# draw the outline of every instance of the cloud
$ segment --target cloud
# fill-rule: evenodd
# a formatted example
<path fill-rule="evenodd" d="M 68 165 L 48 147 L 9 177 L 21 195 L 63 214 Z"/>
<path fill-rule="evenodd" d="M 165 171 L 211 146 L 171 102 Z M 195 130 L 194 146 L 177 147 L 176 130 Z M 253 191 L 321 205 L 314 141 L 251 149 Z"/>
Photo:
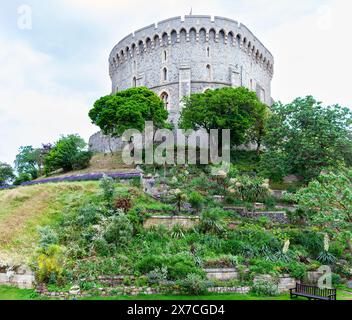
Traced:
<path fill-rule="evenodd" d="M 313 95 L 326 104 L 338 103 L 348 107 L 352 107 L 352 92 L 350 88 L 350 75 L 352 71 L 352 65 L 350 61 L 352 54 L 352 44 L 346 37 L 347 30 L 351 30 L 349 11 L 346 7 L 346 2 L 342 0 L 330 1 L 330 5 L 318 6 L 313 13 L 299 18 L 292 22 L 283 24 L 278 28 L 267 33 L 266 37 L 269 46 L 275 57 L 275 73 L 273 81 L 273 97 L 287 102 L 293 100 L 296 96 Z"/>
<path fill-rule="evenodd" d="M 42 143 L 55 141 L 60 134 L 79 133 L 86 138 L 96 130 L 89 122 L 87 114 L 93 98 L 90 94 L 72 92 L 56 81 L 62 71 L 57 67 L 57 62 L 48 55 L 33 49 L 25 43 L 20 41 L 8 41 L 4 36 L 0 36 L 3 45 L 0 54 L 1 67 L 0 79 L 0 160 L 12 163 L 19 147 L 25 145 L 33 145 L 38 146 Z"/>

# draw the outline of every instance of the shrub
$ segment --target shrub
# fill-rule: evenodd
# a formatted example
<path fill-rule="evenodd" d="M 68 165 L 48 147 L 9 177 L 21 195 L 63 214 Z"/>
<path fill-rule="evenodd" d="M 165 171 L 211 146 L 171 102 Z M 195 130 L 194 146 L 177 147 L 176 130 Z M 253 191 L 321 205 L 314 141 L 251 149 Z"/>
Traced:
<path fill-rule="evenodd" d="M 269 182 L 263 179 L 258 177 L 254 178 L 247 176 L 243 176 L 236 178 L 230 180 L 231 185 L 228 191 L 241 199 L 246 202 L 256 202 L 260 199 L 264 199 L 269 196 Z"/>
<path fill-rule="evenodd" d="M 110 206 L 112 206 L 115 195 L 115 184 L 114 180 L 106 175 L 104 175 L 102 179 L 100 181 L 100 187 L 102 191 L 102 196 L 104 201 Z"/>
<path fill-rule="evenodd" d="M 163 266 L 164 260 L 161 256 L 153 255 L 148 255 L 143 257 L 138 261 L 136 263 L 136 270 L 137 270 L 143 274 L 146 274 L 156 269 L 161 269 Z"/>
<path fill-rule="evenodd" d="M 132 207 L 132 203 L 130 198 L 126 197 L 121 197 L 117 199 L 116 199 L 114 204 L 114 208 L 116 209 L 120 209 L 125 213 L 127 213 Z"/>
<path fill-rule="evenodd" d="M 41 249 L 39 250 L 34 262 L 35 266 L 37 282 L 41 283 L 52 283 L 54 284 L 59 282 L 62 280 L 64 256 L 64 252 L 63 248 L 57 245 L 51 245 L 46 249 Z"/>
<path fill-rule="evenodd" d="M 99 237 L 99 238 L 94 239 L 92 245 L 92 249 L 94 250 L 97 255 L 105 257 L 109 256 L 111 253 L 111 248 L 108 243 L 104 238 Z"/>
<path fill-rule="evenodd" d="M 182 292 L 183 293 L 187 295 L 195 296 L 200 295 L 207 293 L 208 284 L 200 275 L 196 274 L 188 274 L 186 278 L 178 282 L 179 285 Z"/>
<path fill-rule="evenodd" d="M 171 237 L 175 239 L 178 239 L 185 238 L 185 232 L 183 226 L 179 224 L 177 224 L 173 226 L 171 233 Z"/>
<path fill-rule="evenodd" d="M 251 293 L 256 296 L 276 296 L 279 294 L 277 285 L 272 281 L 268 280 L 257 280 L 253 285 L 251 289 Z"/>
<path fill-rule="evenodd" d="M 101 217 L 100 210 L 96 205 L 92 204 L 89 204 L 82 207 L 78 210 L 78 214 L 76 220 L 77 224 L 84 227 L 98 223 Z"/>
<path fill-rule="evenodd" d="M 79 170 L 84 169 L 88 167 L 93 154 L 91 152 L 87 151 L 82 151 L 73 156 L 72 161 L 72 166 L 73 170 Z"/>
<path fill-rule="evenodd" d="M 159 284 L 163 282 L 167 281 L 168 275 L 168 271 L 167 267 L 160 267 L 162 268 L 157 268 L 153 270 L 147 274 L 148 282 L 151 284 Z"/>
<path fill-rule="evenodd" d="M 317 260 L 323 264 L 330 265 L 331 265 L 335 264 L 337 260 L 335 256 L 331 253 L 325 250 L 321 252 L 317 258 Z"/>
<path fill-rule="evenodd" d="M 189 195 L 188 200 L 192 207 L 192 208 L 198 212 L 200 211 L 202 207 L 204 202 L 204 198 L 201 194 L 196 191 L 194 191 Z"/>
<path fill-rule="evenodd" d="M 50 245 L 54 245 L 58 244 L 58 237 L 56 233 L 54 230 L 47 226 L 45 227 L 39 227 L 38 230 L 40 237 L 39 243 L 39 247 L 46 250 Z"/>
<path fill-rule="evenodd" d="M 31 174 L 27 173 L 21 173 L 15 180 L 13 183 L 15 186 L 19 186 L 23 183 L 28 182 L 32 180 L 32 178 Z"/>
<path fill-rule="evenodd" d="M 133 226 L 126 215 L 122 213 L 118 214 L 118 215 L 111 217 L 110 222 L 107 226 L 104 235 L 105 240 L 109 243 L 113 244 L 117 246 L 125 246 L 132 240 L 133 232 Z"/>
<path fill-rule="evenodd" d="M 221 234 L 224 230 L 224 227 L 221 220 L 221 216 L 223 215 L 223 211 L 222 210 L 218 208 L 214 208 L 203 212 L 201 216 L 199 227 L 202 232 L 207 233 Z"/>

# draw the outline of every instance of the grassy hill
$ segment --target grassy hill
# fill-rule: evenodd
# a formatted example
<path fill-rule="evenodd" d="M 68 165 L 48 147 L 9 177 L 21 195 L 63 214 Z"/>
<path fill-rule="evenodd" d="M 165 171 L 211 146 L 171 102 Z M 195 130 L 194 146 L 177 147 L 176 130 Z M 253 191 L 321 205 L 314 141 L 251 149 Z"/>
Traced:
<path fill-rule="evenodd" d="M 40 185 L 0 191 L 0 260 L 22 263 L 26 262 L 35 248 L 37 237 L 37 230 L 38 226 L 52 224 L 58 221 L 65 207 L 80 205 L 85 197 L 96 192 L 98 188 L 98 182 L 82 182 L 80 183 L 67 183 Z"/>

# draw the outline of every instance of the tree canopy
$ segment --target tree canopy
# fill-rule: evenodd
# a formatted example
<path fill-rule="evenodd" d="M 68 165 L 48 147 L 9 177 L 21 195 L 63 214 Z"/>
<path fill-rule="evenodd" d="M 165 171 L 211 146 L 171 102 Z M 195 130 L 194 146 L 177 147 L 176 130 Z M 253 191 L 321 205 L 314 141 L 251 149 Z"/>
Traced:
<path fill-rule="evenodd" d="M 65 171 L 70 171 L 74 169 L 82 169 L 88 166 L 90 160 L 92 156 L 90 152 L 86 151 L 86 143 L 80 136 L 76 135 L 67 135 L 69 136 L 64 136 L 58 141 L 55 144 L 47 156 L 46 156 L 44 161 L 45 165 L 45 172 L 49 173 L 55 170 L 62 169 Z"/>
<path fill-rule="evenodd" d="M 147 121 L 153 121 L 155 128 L 163 128 L 168 117 L 168 113 L 162 100 L 152 91 L 144 87 L 140 87 L 138 88 L 133 88 L 118 92 L 114 95 L 105 96 L 96 101 L 93 108 L 89 113 L 90 118 L 94 124 L 100 127 L 104 134 L 110 135 L 116 137 L 121 136 L 127 129 L 136 129 L 140 131 L 144 130 L 146 120 Z"/>
<path fill-rule="evenodd" d="M 9 184 L 15 177 L 13 169 L 9 164 L 4 163 L 0 162 L 0 186 L 5 186 Z"/>
<path fill-rule="evenodd" d="M 309 184 L 306 188 L 302 189 L 297 193 L 296 198 L 301 208 L 308 213 L 308 217 L 313 224 L 336 231 L 346 238 L 351 252 L 352 252 L 352 182 L 352 169 L 336 173 L 327 173 L 323 174 Z"/>
<path fill-rule="evenodd" d="M 25 146 L 20 148 L 19 152 L 16 157 L 15 163 L 15 167 L 19 175 L 23 177 L 26 176 L 30 176 L 30 179 L 35 179 L 43 173 L 44 165 L 44 159 L 46 155 L 50 152 L 51 148 L 50 144 L 45 145 L 43 144 L 41 148 L 34 148 L 31 146 Z"/>
<path fill-rule="evenodd" d="M 267 134 L 265 140 L 265 145 L 267 150 L 262 162 L 264 168 L 268 176 L 272 177 L 277 169 L 272 166 L 273 162 L 281 165 L 282 175 L 287 174 L 297 174 L 309 181 L 319 176 L 320 172 L 325 168 L 334 167 L 343 167 L 351 157 L 351 128 L 352 114 L 350 110 L 336 105 L 325 107 L 310 96 L 303 98 L 298 98 L 291 103 L 287 104 L 277 103 L 272 107 L 272 115 L 268 122 Z"/>
<path fill-rule="evenodd" d="M 255 92 L 252 92 L 245 88 L 242 87 L 238 88 L 224 88 L 212 90 L 208 90 L 203 93 L 193 94 L 189 97 L 184 98 L 184 107 L 181 113 L 180 126 L 183 129 L 190 129 L 197 130 L 204 127 L 209 133 L 211 129 L 231 129 L 231 146 L 238 146 L 250 140 L 261 141 L 260 137 L 263 133 L 264 129 L 254 129 L 251 133 L 248 131 L 256 125 L 261 127 L 263 124 L 262 120 L 264 116 L 263 108 L 268 108 L 262 104 L 258 99 Z"/>

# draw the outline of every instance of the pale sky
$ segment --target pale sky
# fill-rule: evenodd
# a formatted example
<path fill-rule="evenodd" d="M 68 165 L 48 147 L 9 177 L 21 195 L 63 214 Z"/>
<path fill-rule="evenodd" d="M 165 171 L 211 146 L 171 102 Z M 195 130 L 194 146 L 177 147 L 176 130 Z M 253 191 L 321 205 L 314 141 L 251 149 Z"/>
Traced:
<path fill-rule="evenodd" d="M 39 146 L 43 143 L 53 142 L 63 134 L 77 133 L 86 139 L 100 129 L 91 124 L 87 114 L 96 99 L 110 93 L 111 86 L 108 71 L 108 56 L 114 45 L 123 37 L 140 28 L 171 17 L 189 14 L 192 7 L 194 15 L 199 14 L 229 17 L 245 24 L 273 54 L 275 59 L 275 72 L 272 84 L 272 98 L 288 103 L 298 96 L 312 95 L 325 104 L 337 103 L 352 108 L 352 91 L 349 87 L 352 73 L 352 44 L 351 40 L 352 22 L 350 17 L 352 2 L 348 0 L 212 0 L 147 0 L 0 0 L 0 161 L 12 164 L 19 147 L 27 145 Z M 22 29 L 23 8 L 31 10 L 32 29 Z"/>

